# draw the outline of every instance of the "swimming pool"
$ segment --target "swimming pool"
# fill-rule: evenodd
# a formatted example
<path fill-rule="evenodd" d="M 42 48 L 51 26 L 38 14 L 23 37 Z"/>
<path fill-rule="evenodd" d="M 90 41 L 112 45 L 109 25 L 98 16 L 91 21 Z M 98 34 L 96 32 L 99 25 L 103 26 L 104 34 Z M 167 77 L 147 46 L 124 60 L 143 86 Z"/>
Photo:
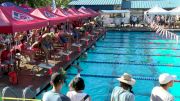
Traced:
<path fill-rule="evenodd" d="M 180 78 L 180 45 L 175 43 L 177 42 L 173 40 L 167 40 L 164 38 L 158 36 L 158 35 L 151 32 L 126 32 L 108 31 L 105 39 L 100 39 L 96 44 L 96 49 L 92 50 L 92 49 L 88 50 L 88 58 L 81 58 L 77 61 L 80 61 L 80 65 L 83 69 L 82 76 L 85 81 L 86 86 L 85 91 L 92 97 L 92 101 L 109 101 L 110 99 L 111 93 L 114 87 L 120 83 L 114 78 L 121 75 L 125 72 L 132 74 L 138 80 L 133 88 L 136 97 L 136 101 L 149 101 L 151 91 L 154 86 L 158 85 L 158 82 L 154 80 L 156 78 L 162 73 L 166 72 L 177 75 L 178 81 Z M 67 80 L 67 84 L 64 84 L 63 88 L 61 92 L 65 95 L 68 89 L 68 84 L 77 72 L 76 68 L 72 67 L 67 70 L 68 77 Z M 175 96 L 175 101 L 180 101 L 180 83 L 174 83 L 174 86 L 169 91 Z M 42 97 L 42 94 L 37 97 L 40 98 Z"/>

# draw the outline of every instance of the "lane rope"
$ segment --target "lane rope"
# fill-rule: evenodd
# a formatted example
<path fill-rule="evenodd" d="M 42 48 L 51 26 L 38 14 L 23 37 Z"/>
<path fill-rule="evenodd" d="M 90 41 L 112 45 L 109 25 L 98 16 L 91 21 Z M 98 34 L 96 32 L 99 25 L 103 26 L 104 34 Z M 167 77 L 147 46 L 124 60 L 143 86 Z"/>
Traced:
<path fill-rule="evenodd" d="M 121 76 L 117 76 L 113 75 L 115 76 L 111 75 L 112 76 L 108 75 L 99 75 L 85 74 L 81 74 L 81 76 L 87 77 L 91 77 L 104 78 L 118 78 Z M 158 81 L 157 77 L 148 77 L 142 76 L 144 77 L 137 76 L 133 76 L 134 79 L 139 80 L 145 80 L 154 81 Z M 72 76 L 78 75 L 74 73 L 67 73 L 67 75 Z M 176 80 L 173 82 L 180 82 L 180 80 Z"/>
<path fill-rule="evenodd" d="M 95 47 L 106 48 L 125 48 L 138 49 L 158 49 L 171 50 L 180 50 L 180 48 L 162 48 L 156 47 L 148 48 L 142 47 L 144 48 L 136 47 L 125 47 L 111 46 L 106 46 L 98 45 Z"/>
<path fill-rule="evenodd" d="M 104 64 L 116 64 L 129 65 L 139 65 L 152 66 L 161 66 L 174 67 L 180 67 L 180 65 L 166 64 L 157 64 L 147 63 L 149 64 L 145 63 L 133 63 L 135 62 L 131 63 L 119 62 L 109 62 L 95 61 L 80 61 L 86 63 L 91 63 Z"/>
<path fill-rule="evenodd" d="M 124 39 L 128 40 L 126 39 L 133 40 L 133 39 L 140 40 L 158 40 L 160 39 L 147 38 L 121 38 L 113 37 L 115 38 L 111 37 L 106 37 L 105 41 L 106 40 L 110 40 L 119 39 L 125 40 Z"/>
<path fill-rule="evenodd" d="M 133 44 L 177 44 L 177 43 L 158 43 L 158 42 L 133 42 Z M 123 42 L 123 40 L 121 40 L 120 42 L 112 42 L 112 41 L 98 41 L 99 43 L 130 43 L 130 42 Z M 122 42 L 121 42 L 122 41 Z"/>
<path fill-rule="evenodd" d="M 117 53 L 103 52 L 89 52 L 87 53 L 94 54 L 103 54 L 116 55 L 132 55 L 145 56 L 160 56 L 173 57 L 180 57 L 180 56 L 171 55 L 167 55 L 155 54 L 146 54 L 148 55 L 144 54 L 133 54 L 121 53 Z"/>

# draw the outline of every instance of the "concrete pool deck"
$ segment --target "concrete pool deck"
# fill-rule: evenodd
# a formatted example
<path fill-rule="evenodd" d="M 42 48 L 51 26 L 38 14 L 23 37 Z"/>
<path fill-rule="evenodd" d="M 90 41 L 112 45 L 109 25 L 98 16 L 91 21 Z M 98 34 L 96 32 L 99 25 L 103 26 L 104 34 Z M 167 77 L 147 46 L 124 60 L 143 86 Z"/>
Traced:
<path fill-rule="evenodd" d="M 4 87 L 8 86 L 12 88 L 16 93 L 16 96 L 11 96 L 14 97 L 18 97 L 22 98 L 22 92 L 25 87 L 32 86 L 34 91 L 35 91 L 36 95 L 40 93 L 41 93 L 42 90 L 46 88 L 51 84 L 49 84 L 50 76 L 48 75 L 35 75 L 29 70 L 21 70 L 19 71 L 18 72 L 18 83 L 19 84 L 15 85 L 10 84 L 9 79 L 7 75 L 0 78 L 0 96 L 2 96 L 2 91 Z M 63 67 L 64 69 L 68 69 L 69 66 L 77 59 L 81 56 L 83 52 L 84 52 L 88 49 L 94 44 L 96 43 L 96 41 L 104 34 L 97 34 L 99 35 L 95 36 L 94 40 L 89 40 L 89 44 L 87 46 L 83 41 L 83 44 L 81 48 L 81 52 L 78 52 L 76 48 L 73 48 L 73 51 L 71 55 L 70 56 L 71 61 L 65 61 L 65 57 L 63 56 L 61 61 L 53 61 L 54 65 L 52 69 L 53 72 L 55 72 L 59 71 L 60 67 Z M 43 69 L 38 72 L 38 73 L 43 74 L 46 69 Z M 11 95 L 13 94 L 8 94 Z"/>

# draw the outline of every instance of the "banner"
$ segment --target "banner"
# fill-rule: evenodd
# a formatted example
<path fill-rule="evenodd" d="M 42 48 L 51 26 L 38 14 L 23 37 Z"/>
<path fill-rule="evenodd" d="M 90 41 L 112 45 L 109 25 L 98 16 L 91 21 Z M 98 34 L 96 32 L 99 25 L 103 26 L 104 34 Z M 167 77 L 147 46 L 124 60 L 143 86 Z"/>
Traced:
<path fill-rule="evenodd" d="M 12 11 L 12 18 L 19 21 L 29 21 L 34 20 L 32 17 L 26 14 L 21 13 L 16 11 Z"/>
<path fill-rule="evenodd" d="M 44 15 L 49 18 L 53 18 L 58 17 L 56 15 L 46 11 L 44 11 Z"/>

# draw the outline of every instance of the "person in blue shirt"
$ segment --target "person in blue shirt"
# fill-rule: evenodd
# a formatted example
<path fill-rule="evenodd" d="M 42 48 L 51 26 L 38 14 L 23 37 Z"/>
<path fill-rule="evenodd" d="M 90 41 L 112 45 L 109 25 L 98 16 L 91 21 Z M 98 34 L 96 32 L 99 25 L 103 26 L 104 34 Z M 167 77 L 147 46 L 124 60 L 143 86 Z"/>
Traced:
<path fill-rule="evenodd" d="M 130 74 L 126 73 L 124 73 L 121 77 L 116 80 L 120 81 L 120 86 L 116 86 L 113 90 L 111 96 L 111 101 L 135 101 L 135 97 L 133 91 L 132 92 L 132 87 L 135 83 L 136 82 L 132 77 Z"/>

